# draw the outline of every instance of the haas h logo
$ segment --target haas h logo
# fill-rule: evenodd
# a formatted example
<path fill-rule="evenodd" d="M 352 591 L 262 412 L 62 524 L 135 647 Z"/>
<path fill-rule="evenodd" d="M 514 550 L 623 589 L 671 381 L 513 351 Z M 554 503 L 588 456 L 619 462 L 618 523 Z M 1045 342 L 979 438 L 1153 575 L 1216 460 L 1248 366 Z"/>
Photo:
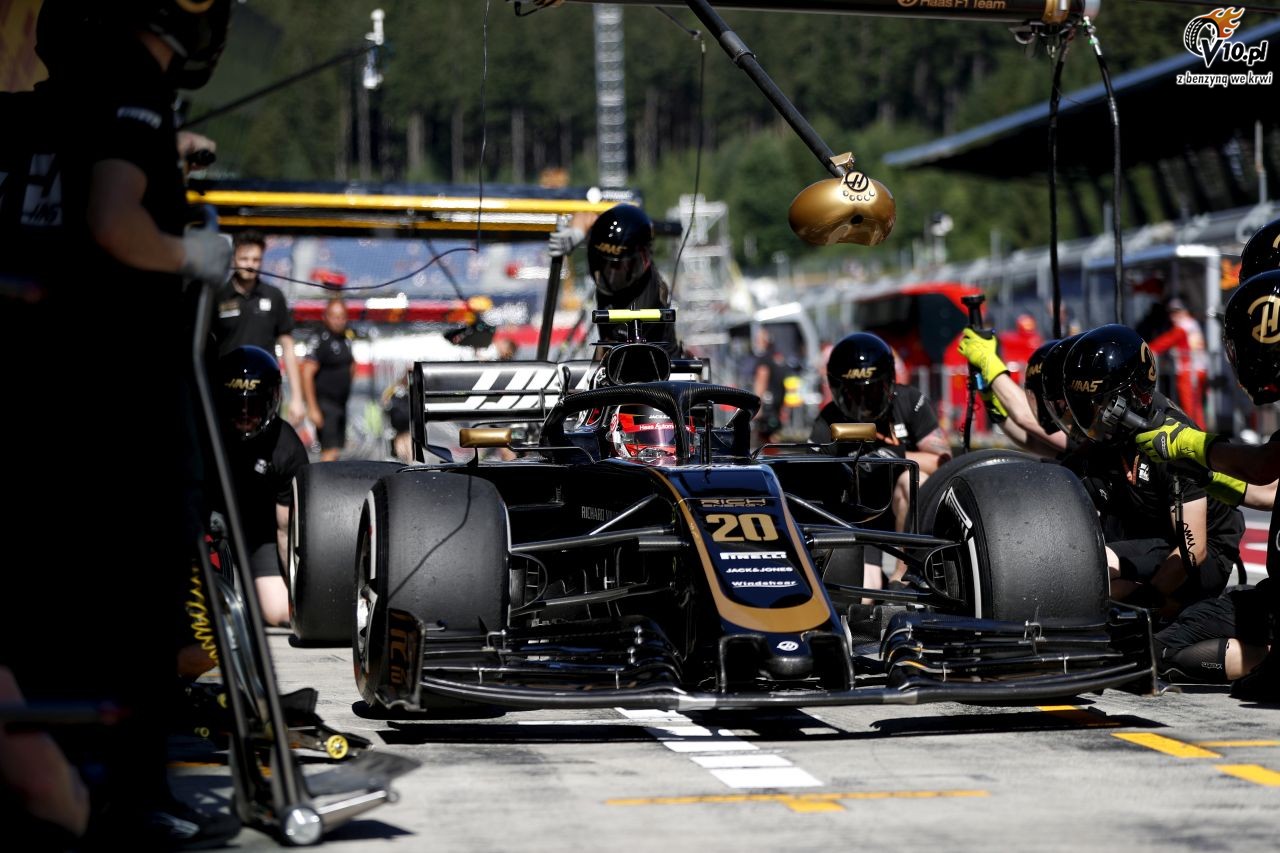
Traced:
<path fill-rule="evenodd" d="M 1253 319 L 1255 310 L 1259 311 L 1257 318 L 1258 322 L 1251 330 L 1251 336 L 1260 343 L 1269 345 L 1280 342 L 1280 296 L 1269 294 L 1256 299 L 1249 307 L 1248 312 L 1251 319 Z"/>
<path fill-rule="evenodd" d="M 1155 359 L 1153 354 L 1148 344 L 1144 341 L 1141 348 L 1140 355 L 1140 359 L 1142 363 L 1148 365 L 1148 379 L 1154 383 L 1157 378 Z"/>

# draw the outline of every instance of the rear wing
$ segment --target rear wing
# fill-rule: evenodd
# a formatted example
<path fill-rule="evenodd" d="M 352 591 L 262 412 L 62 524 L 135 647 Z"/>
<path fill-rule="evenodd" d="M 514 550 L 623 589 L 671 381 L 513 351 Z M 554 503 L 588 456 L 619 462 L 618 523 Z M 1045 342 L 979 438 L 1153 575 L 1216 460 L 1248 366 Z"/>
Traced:
<path fill-rule="evenodd" d="M 422 461 L 426 446 L 427 424 L 432 421 L 464 421 L 471 425 L 542 422 L 566 391 L 584 390 L 590 387 L 593 361 L 583 359 L 557 363 L 545 361 L 465 362 L 414 362 L 410 382 L 411 434 L 416 460 Z"/>

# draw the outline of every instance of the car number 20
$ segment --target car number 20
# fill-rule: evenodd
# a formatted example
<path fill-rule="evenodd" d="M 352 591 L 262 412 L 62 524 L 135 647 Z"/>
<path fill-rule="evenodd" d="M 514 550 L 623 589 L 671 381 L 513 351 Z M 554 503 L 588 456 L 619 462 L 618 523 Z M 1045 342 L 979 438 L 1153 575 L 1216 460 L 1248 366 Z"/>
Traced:
<path fill-rule="evenodd" d="M 779 538 L 773 519 L 770 515 L 762 513 L 745 513 L 739 514 L 715 513 L 706 515 L 707 524 L 714 528 L 712 532 L 712 539 L 718 542 L 773 541 Z"/>

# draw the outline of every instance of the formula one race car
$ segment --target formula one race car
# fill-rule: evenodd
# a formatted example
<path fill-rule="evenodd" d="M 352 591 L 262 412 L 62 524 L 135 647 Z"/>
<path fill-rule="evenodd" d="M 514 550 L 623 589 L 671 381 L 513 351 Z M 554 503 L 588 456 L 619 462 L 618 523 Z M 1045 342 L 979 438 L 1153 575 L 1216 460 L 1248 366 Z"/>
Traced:
<path fill-rule="evenodd" d="M 567 394 L 568 371 L 552 363 L 417 363 L 412 384 L 416 439 L 432 419 L 511 424 L 540 418 L 537 442 L 513 444 L 511 426 L 462 428 L 461 444 L 475 453 L 462 461 L 403 467 L 381 462 L 314 465 L 295 502 L 294 587 L 307 575 L 303 622 L 324 602 L 351 627 L 358 688 L 370 706 L 406 711 L 474 702 L 514 707 L 620 707 L 678 709 L 1051 698 L 1114 687 L 1147 692 L 1155 687 L 1146 611 L 1109 607 L 1103 542 L 1094 511 L 1080 483 L 1061 467 L 1019 461 L 957 460 L 934 489 L 929 533 L 896 533 L 866 526 L 889 506 L 891 479 L 880 466 L 911 472 L 915 499 L 915 463 L 859 454 L 870 425 L 835 425 L 835 447 L 798 446 L 781 455 L 750 454 L 750 421 L 760 402 L 748 391 L 672 378 L 668 354 L 647 344 L 627 344 L 608 353 L 600 386 Z M 837 581 L 852 551 L 860 580 L 865 545 L 900 556 L 909 567 L 905 588 L 877 591 Z M 507 459 L 479 461 L 483 448 L 505 448 Z"/>

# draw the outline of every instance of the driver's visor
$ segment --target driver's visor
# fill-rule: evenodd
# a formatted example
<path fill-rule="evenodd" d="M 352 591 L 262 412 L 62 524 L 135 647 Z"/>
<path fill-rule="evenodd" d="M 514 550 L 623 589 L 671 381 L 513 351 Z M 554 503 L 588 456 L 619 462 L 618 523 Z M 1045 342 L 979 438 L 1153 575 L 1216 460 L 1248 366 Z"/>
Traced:
<path fill-rule="evenodd" d="M 592 276 L 597 287 L 606 293 L 616 293 L 627 288 L 643 274 L 647 260 L 646 254 L 641 250 L 620 258 L 605 260 L 592 270 Z"/>
<path fill-rule="evenodd" d="M 671 420 L 647 420 L 642 416 L 619 413 L 618 418 L 618 428 L 628 449 L 635 447 L 672 447 L 675 442 L 675 428 Z"/>

